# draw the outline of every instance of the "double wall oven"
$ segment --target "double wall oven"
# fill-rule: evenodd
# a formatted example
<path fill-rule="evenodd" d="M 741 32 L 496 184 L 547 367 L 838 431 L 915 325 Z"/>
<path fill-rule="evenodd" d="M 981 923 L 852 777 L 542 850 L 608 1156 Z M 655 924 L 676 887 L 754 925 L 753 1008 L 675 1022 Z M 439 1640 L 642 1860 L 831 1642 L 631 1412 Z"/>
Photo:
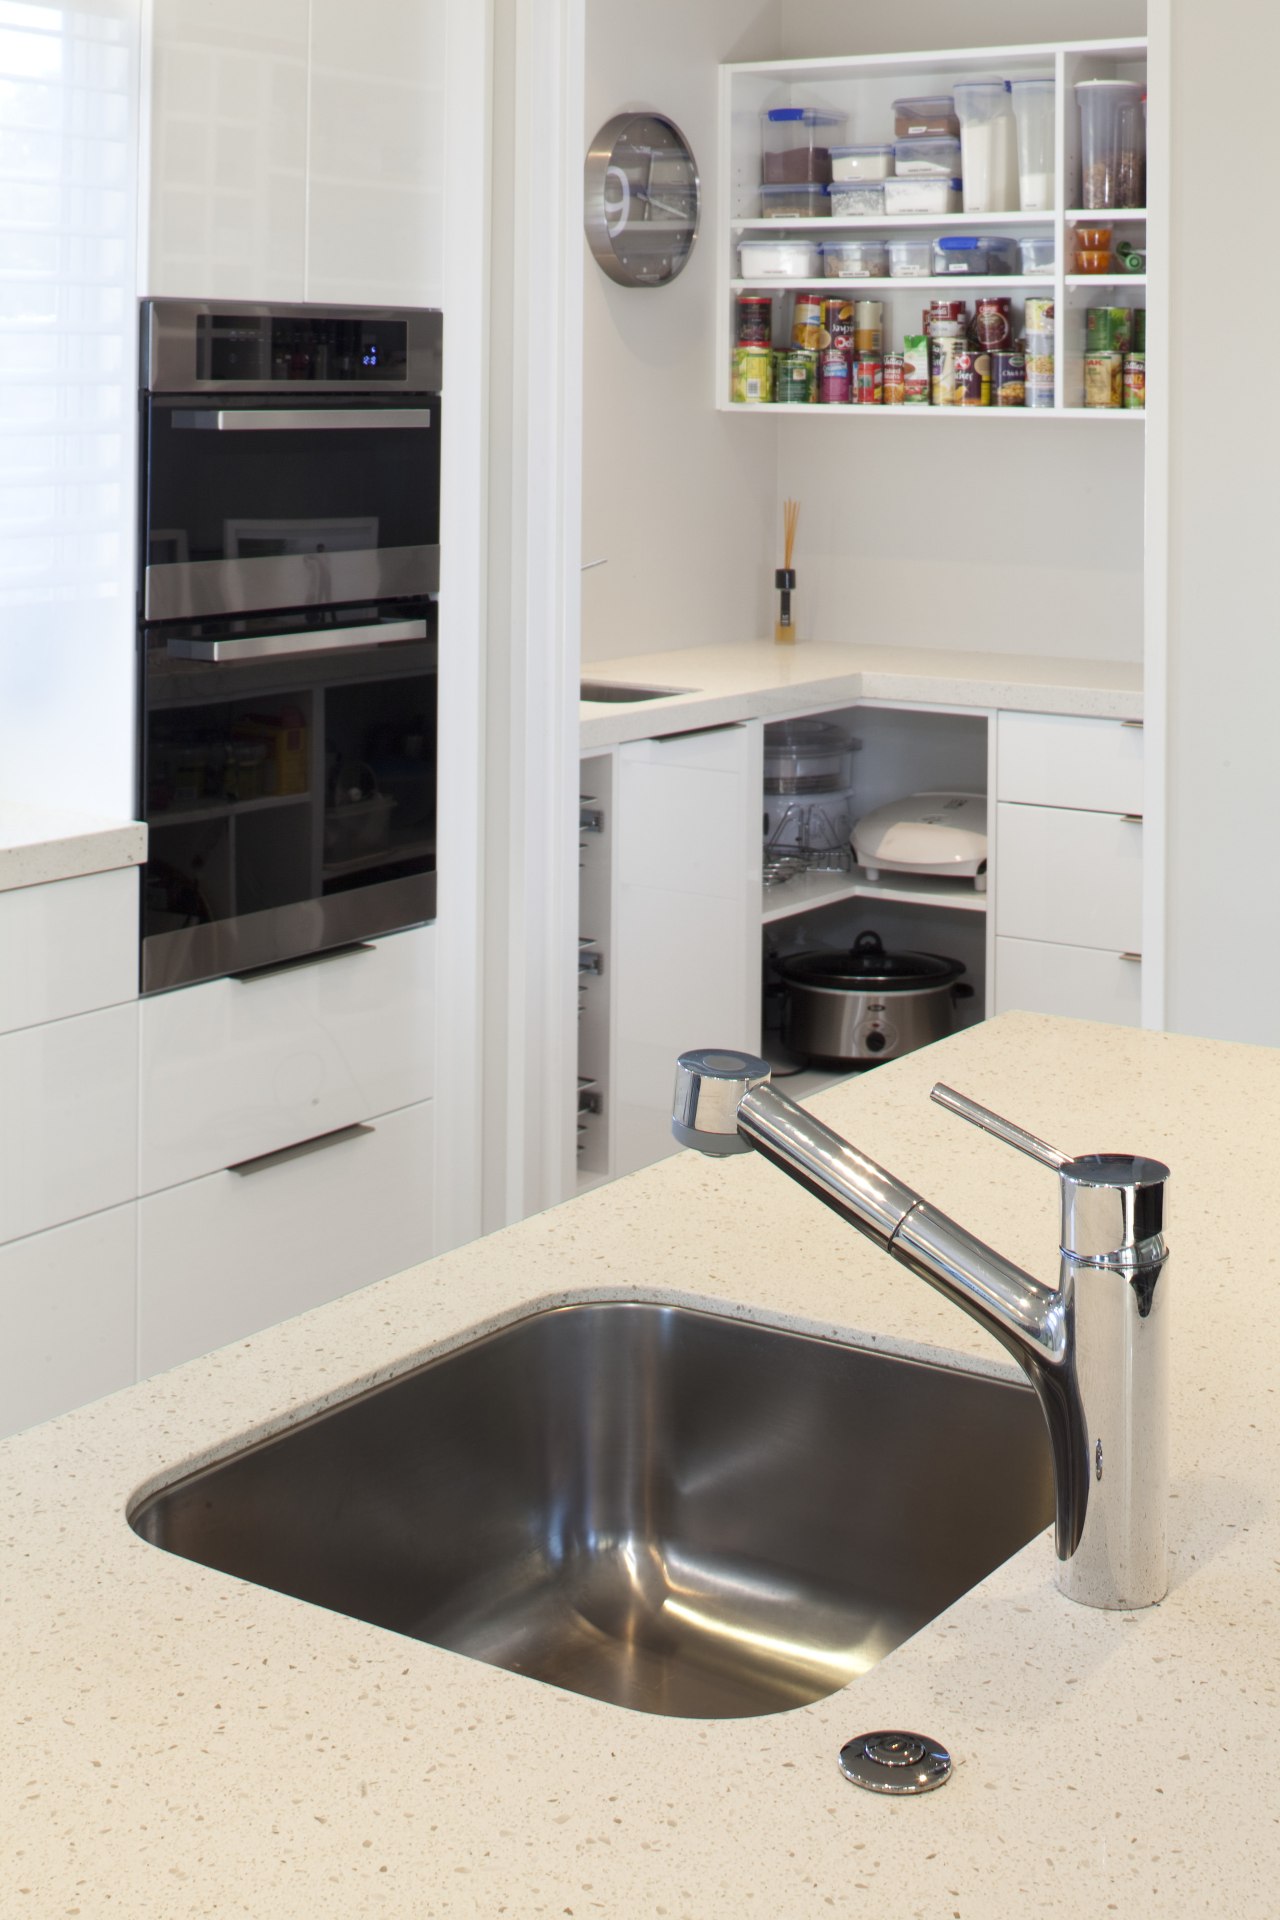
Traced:
<path fill-rule="evenodd" d="M 143 891 L 142 984 L 144 993 L 290 961 L 435 918 L 441 319 L 437 312 L 155 300 L 142 306 L 142 460 L 139 611 L 141 808 L 150 832 Z"/>

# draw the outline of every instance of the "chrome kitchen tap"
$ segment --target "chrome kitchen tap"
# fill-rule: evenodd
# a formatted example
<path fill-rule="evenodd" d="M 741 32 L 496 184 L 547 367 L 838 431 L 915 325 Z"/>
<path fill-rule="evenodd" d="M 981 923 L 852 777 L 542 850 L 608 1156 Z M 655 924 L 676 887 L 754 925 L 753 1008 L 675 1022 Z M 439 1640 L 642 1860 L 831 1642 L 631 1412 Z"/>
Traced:
<path fill-rule="evenodd" d="M 767 1062 L 740 1052 L 710 1049 L 682 1054 L 677 1064 L 672 1131 L 682 1144 L 716 1156 L 755 1149 L 885 1250 L 971 1315 L 1013 1354 L 1039 1397 L 1049 1430 L 1054 1471 L 1059 1589 L 1071 1599 L 1097 1608 L 1130 1609 L 1153 1604 L 1167 1591 L 1167 1251 L 1163 1237 L 1164 1188 L 1170 1169 L 1140 1155 L 1096 1154 L 1072 1158 L 940 1083 L 933 1100 L 1057 1171 L 1062 1195 L 1059 1286 L 1046 1286 L 960 1227 L 772 1086 Z"/>

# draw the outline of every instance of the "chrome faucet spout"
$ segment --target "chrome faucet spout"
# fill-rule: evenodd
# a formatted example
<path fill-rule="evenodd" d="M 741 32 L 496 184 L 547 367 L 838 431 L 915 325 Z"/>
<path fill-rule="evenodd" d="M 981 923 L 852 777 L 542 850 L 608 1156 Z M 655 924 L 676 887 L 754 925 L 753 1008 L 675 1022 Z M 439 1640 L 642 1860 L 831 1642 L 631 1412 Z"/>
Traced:
<path fill-rule="evenodd" d="M 1059 1285 L 1048 1287 L 984 1243 L 770 1085 L 767 1062 L 729 1050 L 700 1050 L 678 1060 L 672 1125 L 677 1140 L 716 1156 L 754 1149 L 981 1324 L 1016 1358 L 1037 1394 L 1048 1426 L 1054 1469 L 1059 1587 L 1073 1599 L 1098 1607 L 1129 1608 L 1152 1604 L 1166 1592 L 1167 1254 L 1163 1239 L 1164 1163 L 1126 1154 L 1070 1157 L 947 1087 L 933 1089 L 938 1102 L 1056 1170 L 1063 1190 Z"/>

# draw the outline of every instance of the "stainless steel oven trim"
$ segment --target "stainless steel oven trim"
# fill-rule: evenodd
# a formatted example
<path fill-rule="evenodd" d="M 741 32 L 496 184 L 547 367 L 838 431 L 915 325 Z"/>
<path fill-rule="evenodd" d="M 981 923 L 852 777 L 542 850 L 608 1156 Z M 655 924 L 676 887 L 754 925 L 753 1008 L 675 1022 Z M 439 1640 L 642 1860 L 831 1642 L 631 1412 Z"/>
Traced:
<path fill-rule="evenodd" d="M 141 387 L 154 393 L 227 392 L 229 383 L 199 378 L 197 369 L 196 346 L 199 316 L 253 316 L 309 319 L 323 312 L 340 318 L 403 321 L 407 331 L 407 362 L 404 380 L 318 381 L 304 383 L 274 380 L 245 381 L 237 390 L 295 395 L 326 392 L 371 393 L 440 392 L 442 381 L 442 316 L 438 310 L 330 304 L 298 304 L 250 301 L 162 299 L 142 302 L 141 351 Z"/>
<path fill-rule="evenodd" d="M 176 429 L 227 432 L 377 431 L 428 431 L 432 425 L 432 412 L 428 406 L 405 408 L 375 407 L 254 407 L 227 409 L 174 409 L 171 418 Z"/>
<path fill-rule="evenodd" d="M 436 910 L 436 873 L 430 872 L 375 883 L 334 894 L 144 938 L 142 942 L 142 993 L 147 994 L 224 976 L 311 954 L 319 958 L 323 949 L 358 942 L 435 920 Z"/>
<path fill-rule="evenodd" d="M 165 650 L 171 657 L 211 662 L 231 662 L 264 657 L 283 658 L 300 657 L 332 651 L 427 639 L 428 629 L 425 619 L 357 626 L 316 629 L 305 632 L 253 636 L 218 640 L 168 639 Z"/>
<path fill-rule="evenodd" d="M 148 621 L 236 615 L 279 608 L 376 601 L 439 592 L 439 545 L 417 545 L 266 557 L 160 564 L 144 568 L 143 617 Z"/>

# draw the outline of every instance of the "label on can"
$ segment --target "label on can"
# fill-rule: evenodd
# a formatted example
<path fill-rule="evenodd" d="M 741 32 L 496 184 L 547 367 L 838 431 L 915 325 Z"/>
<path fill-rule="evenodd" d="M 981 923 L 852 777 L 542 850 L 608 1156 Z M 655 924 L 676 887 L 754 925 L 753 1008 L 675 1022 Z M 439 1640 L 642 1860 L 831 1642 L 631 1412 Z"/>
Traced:
<path fill-rule="evenodd" d="M 768 347 L 756 346 L 740 346 L 733 351 L 731 399 L 736 403 L 759 404 L 772 402 L 774 394 L 774 357 Z"/>
<path fill-rule="evenodd" d="M 1129 351 L 1132 345 L 1133 309 L 1122 307 L 1091 308 L 1086 309 L 1086 352 L 1090 354 L 1105 351 Z"/>
<path fill-rule="evenodd" d="M 852 302 L 839 298 L 829 298 L 825 301 L 824 325 L 832 343 L 845 342 L 847 351 L 852 351 L 854 331 L 854 308 Z"/>
<path fill-rule="evenodd" d="M 814 403 L 816 399 L 816 381 L 817 355 L 812 351 L 793 349 L 775 355 L 775 399 L 780 404 Z"/>
<path fill-rule="evenodd" d="M 1127 409 L 1145 409 L 1145 352 L 1130 352 L 1125 355 L 1123 370 L 1123 407 Z"/>
<path fill-rule="evenodd" d="M 1052 409 L 1054 405 L 1054 379 L 1051 365 L 1048 373 L 1032 371 L 1028 355 L 1025 404 L 1028 409 Z"/>
<path fill-rule="evenodd" d="M 915 336 L 906 336 L 904 340 L 903 358 L 904 364 L 904 404 L 929 404 L 930 394 L 929 342 L 925 334 Z"/>
<path fill-rule="evenodd" d="M 1055 309 L 1053 300 L 1039 297 L 1027 298 L 1025 305 L 1024 327 L 1027 335 L 1037 334 L 1053 336 L 1055 329 Z"/>
<path fill-rule="evenodd" d="M 882 396 L 884 405 L 900 405 L 904 403 L 905 397 L 906 364 L 904 352 L 888 352 L 883 357 L 883 377 Z"/>
<path fill-rule="evenodd" d="M 1011 300 L 1006 296 L 979 297 L 976 301 L 973 328 L 974 339 L 979 345 L 989 348 L 1007 347 L 1012 338 Z"/>
<path fill-rule="evenodd" d="M 991 375 L 990 358 L 986 351 L 967 347 L 955 357 L 955 403 L 963 408 L 990 405 Z"/>
<path fill-rule="evenodd" d="M 1026 402 L 1026 355 L 1022 349 L 997 349 L 990 352 L 992 403 L 997 406 L 1024 406 Z"/>
<path fill-rule="evenodd" d="M 743 294 L 738 296 L 737 313 L 737 341 L 739 345 L 754 345 L 770 347 L 772 343 L 772 296 L 760 296 Z"/>
<path fill-rule="evenodd" d="M 958 362 L 961 355 L 969 353 L 967 342 L 962 339 L 933 335 L 930 340 L 931 401 L 934 406 L 953 406 L 958 404 Z"/>
<path fill-rule="evenodd" d="M 816 293 L 796 292 L 794 303 L 792 333 L 792 347 L 815 352 L 831 343 L 824 324 L 825 296 Z"/>
<path fill-rule="evenodd" d="M 1085 354 L 1084 360 L 1084 407 L 1115 409 L 1121 408 L 1123 396 L 1123 356 L 1119 351 L 1110 350 Z"/>
<path fill-rule="evenodd" d="M 858 359 L 856 371 L 858 404 L 881 404 L 883 389 L 883 367 L 879 356 L 861 354 Z"/>
<path fill-rule="evenodd" d="M 846 404 L 850 401 L 851 381 L 851 363 L 843 346 L 834 343 L 819 356 L 817 398 L 820 404 Z"/>

